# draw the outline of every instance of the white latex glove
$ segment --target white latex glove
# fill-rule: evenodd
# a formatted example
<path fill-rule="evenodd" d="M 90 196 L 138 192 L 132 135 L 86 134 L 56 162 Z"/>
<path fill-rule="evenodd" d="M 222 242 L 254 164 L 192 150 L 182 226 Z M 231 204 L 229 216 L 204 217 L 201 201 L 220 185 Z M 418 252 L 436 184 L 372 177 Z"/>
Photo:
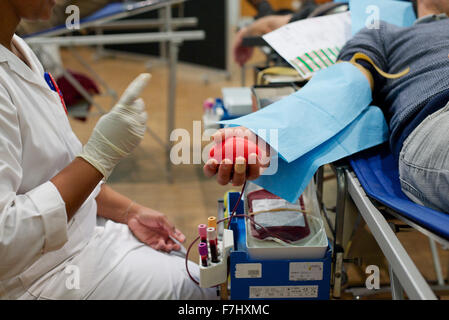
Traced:
<path fill-rule="evenodd" d="M 93 131 L 92 135 L 79 156 L 88 162 L 104 175 L 105 180 L 109 177 L 115 167 L 122 159 L 130 154 L 139 144 L 143 138 L 146 130 L 147 114 L 145 111 L 145 103 L 139 97 L 151 78 L 151 74 L 142 74 L 131 83 L 122 96 L 119 101 L 110 112 L 101 117 Z"/>

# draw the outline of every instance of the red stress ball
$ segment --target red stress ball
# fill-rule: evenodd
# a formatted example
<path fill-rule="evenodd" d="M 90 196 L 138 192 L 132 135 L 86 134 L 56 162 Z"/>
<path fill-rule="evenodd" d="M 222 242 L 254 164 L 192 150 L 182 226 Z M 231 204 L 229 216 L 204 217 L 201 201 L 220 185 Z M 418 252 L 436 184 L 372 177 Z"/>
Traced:
<path fill-rule="evenodd" d="M 249 155 L 254 153 L 258 155 L 260 154 L 257 144 L 244 138 L 240 137 L 230 137 L 222 142 L 222 144 L 217 144 L 211 149 L 210 154 L 210 158 L 214 159 L 219 163 L 221 163 L 223 159 L 227 159 L 232 160 L 234 164 L 237 157 L 245 157 L 247 164 Z"/>

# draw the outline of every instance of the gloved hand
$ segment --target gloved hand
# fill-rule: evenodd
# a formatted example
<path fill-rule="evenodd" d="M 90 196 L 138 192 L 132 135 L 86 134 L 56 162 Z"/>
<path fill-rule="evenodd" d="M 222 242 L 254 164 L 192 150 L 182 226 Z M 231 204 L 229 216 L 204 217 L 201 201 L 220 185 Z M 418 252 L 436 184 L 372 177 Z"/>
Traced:
<path fill-rule="evenodd" d="M 143 100 L 139 98 L 142 91 L 146 86 L 151 78 L 151 74 L 142 74 L 131 83 L 122 96 L 119 101 L 110 112 L 101 117 L 93 131 L 92 135 L 79 156 L 88 162 L 104 175 L 104 179 L 108 178 L 119 161 L 130 154 L 139 144 L 144 136 L 146 130 L 147 114 L 145 111 L 145 105 Z"/>

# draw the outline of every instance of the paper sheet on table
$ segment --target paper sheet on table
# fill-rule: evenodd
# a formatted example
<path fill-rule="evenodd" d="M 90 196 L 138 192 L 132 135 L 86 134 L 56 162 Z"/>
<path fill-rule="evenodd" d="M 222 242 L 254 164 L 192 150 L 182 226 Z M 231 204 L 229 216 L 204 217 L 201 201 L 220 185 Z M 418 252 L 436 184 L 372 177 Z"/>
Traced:
<path fill-rule="evenodd" d="M 257 180 L 253 182 L 261 187 L 278 196 L 293 203 L 301 196 L 308 184 L 319 167 L 326 164 L 334 162 L 363 150 L 383 143 L 389 139 L 388 127 L 383 114 L 379 108 L 375 107 L 369 107 L 347 127 L 334 137 L 291 163 L 289 163 L 279 158 L 278 169 L 275 175 L 269 176 L 262 176 Z"/>
<path fill-rule="evenodd" d="M 338 14 L 302 20 L 288 24 L 272 32 L 267 34 L 263 37 L 266 42 L 297 70 L 304 79 L 310 78 L 315 72 L 326 68 L 336 63 L 338 55 L 343 46 L 351 37 L 351 14 L 348 12 Z"/>
<path fill-rule="evenodd" d="M 395 25 L 405 27 L 411 26 L 416 20 L 416 15 L 410 2 L 389 0 L 350 0 L 350 8 L 352 19 L 352 33 L 355 34 L 362 29 L 366 27 L 371 28 L 376 28 L 376 20 L 380 20 Z"/>

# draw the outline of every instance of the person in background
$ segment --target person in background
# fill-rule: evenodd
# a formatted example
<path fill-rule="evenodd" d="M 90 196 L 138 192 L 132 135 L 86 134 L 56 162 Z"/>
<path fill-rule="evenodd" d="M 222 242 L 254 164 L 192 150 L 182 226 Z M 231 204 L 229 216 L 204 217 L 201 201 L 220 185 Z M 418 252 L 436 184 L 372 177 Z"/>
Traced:
<path fill-rule="evenodd" d="M 275 10 L 274 10 L 268 0 L 247 0 L 247 2 L 257 10 L 257 15 L 253 18 L 258 19 L 265 16 L 275 14 Z"/>
<path fill-rule="evenodd" d="M 271 6 L 267 0 L 247 0 L 258 12 L 255 22 L 250 25 L 239 30 L 234 40 L 233 49 L 234 58 L 235 62 L 242 66 L 252 57 L 254 51 L 254 47 L 246 47 L 242 46 L 244 37 L 252 37 L 261 36 L 277 29 L 291 22 L 301 20 L 306 18 L 316 9 L 322 4 L 333 1 L 331 0 L 302 0 L 300 8 L 296 13 L 278 14 Z"/>

